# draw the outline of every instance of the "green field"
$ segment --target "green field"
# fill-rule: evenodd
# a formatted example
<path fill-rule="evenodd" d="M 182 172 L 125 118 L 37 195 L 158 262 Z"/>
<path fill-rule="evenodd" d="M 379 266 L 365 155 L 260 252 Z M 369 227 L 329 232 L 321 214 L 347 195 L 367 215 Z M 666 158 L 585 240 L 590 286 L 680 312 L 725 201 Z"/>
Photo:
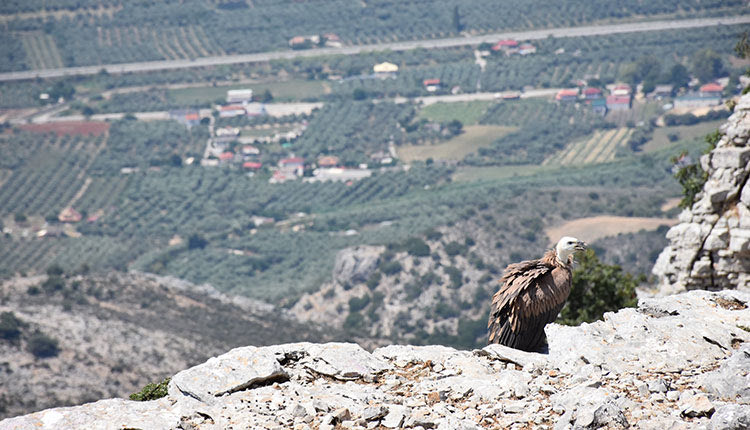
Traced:
<path fill-rule="evenodd" d="M 624 147 L 633 131 L 627 128 L 620 128 L 608 130 L 597 130 L 587 139 L 578 141 L 571 144 L 562 151 L 545 160 L 544 164 L 549 165 L 577 165 L 608 162 L 614 160 L 618 148 Z"/>
<path fill-rule="evenodd" d="M 643 151 L 649 152 L 663 148 L 674 143 L 668 139 L 671 134 L 677 135 L 678 140 L 690 140 L 698 138 L 702 138 L 716 130 L 725 120 L 715 120 L 692 125 L 684 126 L 675 126 L 661 127 L 654 129 L 653 138 L 643 146 Z"/>
<path fill-rule="evenodd" d="M 255 94 L 262 94 L 266 89 L 270 91 L 275 101 L 298 101 L 312 98 L 316 98 L 328 92 L 328 88 L 326 83 L 322 81 L 294 80 L 276 82 L 239 84 L 228 86 L 211 86 L 191 88 L 168 90 L 168 94 L 179 104 L 192 105 L 220 100 L 225 100 L 227 90 L 238 89 L 251 88 Z"/>
<path fill-rule="evenodd" d="M 467 155 L 475 152 L 481 148 L 490 146 L 495 140 L 516 130 L 514 127 L 485 125 L 471 125 L 464 127 L 463 133 L 445 142 L 431 145 L 405 145 L 398 148 L 398 158 L 406 162 L 409 162 L 431 158 L 434 160 L 461 160 Z"/>
<path fill-rule="evenodd" d="M 476 124 L 485 113 L 492 102 L 488 101 L 472 101 L 470 102 L 442 103 L 436 103 L 423 107 L 419 113 L 419 117 L 427 119 L 431 121 L 440 122 L 448 122 L 452 120 L 459 120 L 464 126 Z"/>
<path fill-rule="evenodd" d="M 523 176 L 529 176 L 546 171 L 552 171 L 558 167 L 534 165 L 510 165 L 508 166 L 467 167 L 459 168 L 452 177 L 452 181 L 462 182 L 466 182 L 486 180 L 498 180 Z"/>

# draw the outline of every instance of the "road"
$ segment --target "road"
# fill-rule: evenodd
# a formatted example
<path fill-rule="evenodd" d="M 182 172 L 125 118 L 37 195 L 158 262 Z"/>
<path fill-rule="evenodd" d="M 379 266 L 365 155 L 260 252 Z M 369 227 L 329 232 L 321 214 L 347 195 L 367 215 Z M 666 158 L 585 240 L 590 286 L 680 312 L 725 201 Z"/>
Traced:
<path fill-rule="evenodd" d="M 243 63 L 266 62 L 271 60 L 328 55 L 347 55 L 370 51 L 378 51 L 387 50 L 400 51 L 418 48 L 442 48 L 469 45 L 477 45 L 483 42 L 492 42 L 500 39 L 535 40 L 550 37 L 571 37 L 605 35 L 624 33 L 693 28 L 726 25 L 750 24 L 750 15 L 703 18 L 683 20 L 670 20 L 587 26 L 495 33 L 478 36 L 399 42 L 305 50 L 292 50 L 190 59 L 100 65 L 0 73 L 0 81 L 9 81 L 39 78 L 49 78 L 76 75 L 92 75 L 104 70 L 111 74 L 177 69 Z"/>

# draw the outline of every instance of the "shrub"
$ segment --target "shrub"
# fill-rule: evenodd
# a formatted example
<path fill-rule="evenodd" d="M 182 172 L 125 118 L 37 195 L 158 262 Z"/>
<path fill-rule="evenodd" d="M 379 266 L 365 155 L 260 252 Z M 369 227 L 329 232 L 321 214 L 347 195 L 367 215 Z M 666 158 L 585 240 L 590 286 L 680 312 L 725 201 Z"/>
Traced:
<path fill-rule="evenodd" d="M 379 272 L 374 272 L 374 273 L 370 275 L 370 276 L 366 282 L 367 287 L 371 290 L 374 290 L 379 284 L 382 278 L 382 274 Z"/>
<path fill-rule="evenodd" d="M 361 310 L 365 308 L 369 304 L 371 299 L 367 294 L 359 298 L 355 297 L 350 298 L 349 302 L 349 306 L 350 312 L 356 312 Z"/>
<path fill-rule="evenodd" d="M 57 356 L 59 352 L 59 341 L 41 332 L 37 332 L 30 337 L 27 342 L 27 348 L 36 358 L 47 358 Z"/>
<path fill-rule="evenodd" d="M 167 388 L 171 378 L 167 378 L 162 381 L 158 383 L 150 383 L 143 387 L 139 392 L 131 394 L 129 397 L 131 400 L 138 401 L 146 401 L 155 400 L 167 396 Z"/>
<path fill-rule="evenodd" d="M 429 256 L 430 252 L 430 248 L 425 241 L 419 238 L 408 238 L 404 244 L 404 249 L 411 255 L 417 257 L 424 257 Z"/>
<path fill-rule="evenodd" d="M 19 338 L 21 333 L 20 329 L 23 325 L 23 322 L 15 316 L 15 314 L 11 312 L 3 312 L 0 316 L 0 338 L 8 340 L 14 340 Z"/>
<path fill-rule="evenodd" d="M 452 241 L 445 245 L 444 249 L 446 253 L 450 256 L 454 256 L 463 253 L 465 250 L 465 245 L 463 245 L 455 241 Z"/>
<path fill-rule="evenodd" d="M 571 292 L 566 304 L 562 310 L 557 322 L 569 325 L 577 325 L 583 322 L 591 322 L 602 318 L 605 312 L 616 311 L 625 307 L 634 307 L 637 303 L 637 298 L 634 291 L 639 281 L 630 274 L 624 272 L 620 266 L 604 264 L 598 258 L 593 250 L 587 250 L 579 259 L 579 266 L 574 270 L 573 275 Z"/>
<path fill-rule="evenodd" d="M 451 282 L 450 288 L 457 289 L 462 285 L 462 281 L 463 275 L 461 270 L 452 266 L 442 268 L 449 277 Z"/>
<path fill-rule="evenodd" d="M 394 275 L 398 273 L 402 270 L 402 267 L 400 263 L 396 261 L 391 261 L 382 265 L 381 270 L 384 274 L 389 275 Z"/>

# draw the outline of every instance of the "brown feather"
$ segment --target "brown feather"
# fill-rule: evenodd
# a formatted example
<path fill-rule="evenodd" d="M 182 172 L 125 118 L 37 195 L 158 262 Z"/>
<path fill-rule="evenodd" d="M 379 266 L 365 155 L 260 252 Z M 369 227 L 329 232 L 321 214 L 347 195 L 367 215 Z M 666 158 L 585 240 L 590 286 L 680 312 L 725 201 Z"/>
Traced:
<path fill-rule="evenodd" d="M 560 264 L 554 250 L 550 250 L 540 259 L 511 264 L 506 268 L 500 282 L 500 288 L 493 297 L 488 325 L 489 335 L 489 343 L 502 343 L 510 347 L 527 350 L 535 350 L 541 346 L 544 326 L 556 318 L 570 292 L 571 284 L 571 272 L 569 264 Z"/>

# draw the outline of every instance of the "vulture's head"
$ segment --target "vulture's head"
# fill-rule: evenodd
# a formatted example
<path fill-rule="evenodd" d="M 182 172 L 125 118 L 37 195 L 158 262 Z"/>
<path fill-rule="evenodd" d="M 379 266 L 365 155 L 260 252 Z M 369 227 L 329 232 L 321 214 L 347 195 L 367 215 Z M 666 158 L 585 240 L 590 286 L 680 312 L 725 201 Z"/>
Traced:
<path fill-rule="evenodd" d="M 560 239 L 555 248 L 556 255 L 560 263 L 565 264 L 569 264 L 569 259 L 575 252 L 579 251 L 583 251 L 587 249 L 587 244 L 584 242 L 575 238 L 566 236 Z"/>

